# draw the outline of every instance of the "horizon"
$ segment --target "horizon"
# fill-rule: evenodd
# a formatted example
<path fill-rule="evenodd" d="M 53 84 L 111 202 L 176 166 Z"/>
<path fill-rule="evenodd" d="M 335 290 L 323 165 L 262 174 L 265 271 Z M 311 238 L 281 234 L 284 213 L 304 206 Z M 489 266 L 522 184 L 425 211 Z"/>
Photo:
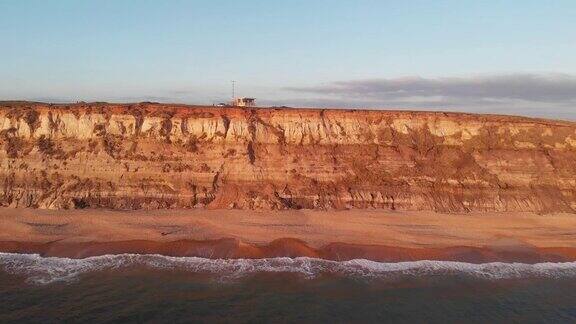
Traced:
<path fill-rule="evenodd" d="M 285 106 L 305 108 L 384 109 L 498 114 L 576 120 L 576 47 L 572 44 L 576 36 L 576 3 L 569 1 L 547 3 L 528 1 L 503 3 L 493 0 L 480 3 L 453 1 L 395 3 L 384 1 L 292 1 L 288 3 L 216 1 L 75 1 L 65 0 L 57 2 L 0 0 L 0 32 L 5 48 L 0 54 L 0 100 L 21 100 L 47 102 L 101 101 L 108 102 L 157 102 L 210 105 L 228 101 L 231 96 L 231 80 L 237 81 L 237 95 L 255 97 L 260 106 Z"/>
<path fill-rule="evenodd" d="M 352 108 L 328 106 L 324 107 L 286 106 L 264 106 L 260 105 L 247 107 L 243 106 L 232 106 L 234 105 L 219 106 L 215 104 L 189 103 L 145 101 L 122 102 L 104 101 L 88 101 L 66 102 L 51 102 L 20 100 L 0 100 L 0 105 L 14 103 L 20 104 L 27 103 L 40 105 L 59 106 L 88 105 L 116 105 L 120 106 L 125 105 L 136 105 L 145 104 L 167 106 L 176 106 L 171 108 L 217 108 L 246 110 L 249 109 L 276 109 L 299 110 L 327 110 L 352 112 L 355 111 L 360 112 L 365 111 L 369 112 L 410 113 L 452 114 L 461 115 L 475 115 L 487 117 L 495 117 L 526 118 L 547 121 L 565 123 L 563 122 L 571 123 L 576 122 L 576 120 L 548 117 L 544 117 L 515 114 L 509 114 L 505 112 L 477 112 L 454 110 L 428 109 L 389 107 L 360 107 Z"/>

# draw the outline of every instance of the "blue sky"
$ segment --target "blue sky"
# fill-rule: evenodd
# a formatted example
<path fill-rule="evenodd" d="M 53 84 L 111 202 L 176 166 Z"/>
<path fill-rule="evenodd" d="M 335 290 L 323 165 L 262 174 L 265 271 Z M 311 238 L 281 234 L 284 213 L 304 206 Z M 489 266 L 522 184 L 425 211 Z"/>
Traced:
<path fill-rule="evenodd" d="M 508 113 L 576 119 L 576 1 L 512 1 L 455 1 L 287 0 L 283 1 L 247 0 L 150 1 L 142 0 L 41 0 L 0 0 L 0 99 L 26 99 L 50 101 L 152 101 L 198 103 L 210 103 L 226 100 L 230 95 L 230 80 L 238 80 L 238 94 L 257 97 L 261 103 L 270 105 L 413 108 Z"/>

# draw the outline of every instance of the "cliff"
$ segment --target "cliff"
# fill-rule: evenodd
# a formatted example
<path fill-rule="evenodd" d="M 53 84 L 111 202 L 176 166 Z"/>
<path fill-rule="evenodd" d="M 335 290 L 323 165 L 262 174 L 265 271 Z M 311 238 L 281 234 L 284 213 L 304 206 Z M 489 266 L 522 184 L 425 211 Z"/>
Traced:
<path fill-rule="evenodd" d="M 60 105 L 23 102 L 0 102 L 0 206 L 60 209 L 71 208 L 156 209 L 160 208 L 317 209 L 378 208 L 402 210 L 432 210 L 444 212 L 488 211 L 576 212 L 576 123 L 506 116 L 427 112 L 296 109 L 249 109 L 153 104 L 109 104 L 103 103 Z"/>

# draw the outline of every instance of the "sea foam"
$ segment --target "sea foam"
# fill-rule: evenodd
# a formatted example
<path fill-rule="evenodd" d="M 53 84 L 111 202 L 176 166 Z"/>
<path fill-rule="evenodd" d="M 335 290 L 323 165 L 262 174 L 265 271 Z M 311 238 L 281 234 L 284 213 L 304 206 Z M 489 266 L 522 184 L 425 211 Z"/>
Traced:
<path fill-rule="evenodd" d="M 527 264 L 519 263 L 503 263 L 499 262 L 479 264 L 447 261 L 421 261 L 390 263 L 377 262 L 361 259 L 346 261 L 334 261 L 304 257 L 294 258 L 240 259 L 210 259 L 194 257 L 173 257 L 158 255 L 123 254 L 117 255 L 108 255 L 77 259 L 50 257 L 42 257 L 36 254 L 22 254 L 0 253 L 0 270 L 13 274 L 24 275 L 30 283 L 39 284 L 77 280 L 81 274 L 98 271 L 127 269 L 128 267 L 141 266 L 154 269 L 191 271 L 189 272 L 211 274 L 222 280 L 230 280 L 256 273 L 294 273 L 306 278 L 314 278 L 323 274 L 341 275 L 362 278 L 385 279 L 447 275 L 459 275 L 488 280 L 535 278 L 557 278 L 576 277 L 576 262 Z"/>

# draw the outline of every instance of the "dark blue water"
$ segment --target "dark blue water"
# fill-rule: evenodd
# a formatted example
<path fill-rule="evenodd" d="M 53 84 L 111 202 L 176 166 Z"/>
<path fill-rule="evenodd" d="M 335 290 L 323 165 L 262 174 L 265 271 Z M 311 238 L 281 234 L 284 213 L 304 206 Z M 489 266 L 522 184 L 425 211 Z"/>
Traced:
<path fill-rule="evenodd" d="M 313 259 L 215 260 L 126 255 L 75 260 L 4 254 L 0 254 L 0 322 L 34 322 L 39 323 L 62 322 L 136 322 L 164 322 L 168 323 L 201 322 L 283 322 L 287 323 L 298 322 L 388 322 L 447 323 L 576 322 L 576 263 L 527 265 L 498 263 L 481 265 L 445 262 L 380 263 L 367 261 L 333 262 Z"/>

